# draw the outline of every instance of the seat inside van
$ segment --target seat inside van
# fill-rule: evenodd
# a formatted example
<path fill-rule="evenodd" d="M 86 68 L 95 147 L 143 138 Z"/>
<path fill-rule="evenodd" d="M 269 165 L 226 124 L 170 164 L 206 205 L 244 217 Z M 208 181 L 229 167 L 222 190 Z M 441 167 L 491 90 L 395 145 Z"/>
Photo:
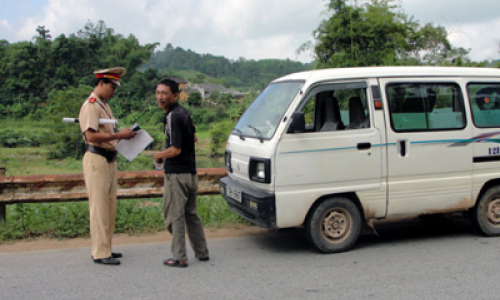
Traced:
<path fill-rule="evenodd" d="M 359 97 L 355 96 L 356 97 L 351 97 L 349 100 L 349 125 L 345 128 L 348 129 L 353 129 L 366 128 L 368 127 L 369 119 L 367 118 L 366 117 L 363 105 L 362 104 L 361 100 Z"/>
<path fill-rule="evenodd" d="M 408 113 L 415 113 L 432 112 L 434 108 L 436 100 L 436 93 L 433 89 L 429 88 L 425 89 L 426 96 L 422 95 L 422 90 L 418 87 L 413 89 L 405 99 L 403 108 L 403 112 Z"/>
<path fill-rule="evenodd" d="M 331 96 L 329 92 L 325 92 L 318 94 L 317 105 L 316 131 L 331 131 L 344 129 L 345 127 L 341 119 L 339 106 L 336 98 Z"/>

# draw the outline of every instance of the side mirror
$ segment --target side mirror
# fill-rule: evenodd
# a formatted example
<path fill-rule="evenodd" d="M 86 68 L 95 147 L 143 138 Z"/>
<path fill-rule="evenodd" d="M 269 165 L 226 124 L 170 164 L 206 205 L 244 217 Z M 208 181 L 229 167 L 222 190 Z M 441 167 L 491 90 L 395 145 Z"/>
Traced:
<path fill-rule="evenodd" d="M 292 115 L 291 119 L 291 123 L 289 129 L 288 128 L 288 133 L 301 133 L 305 132 L 305 120 L 304 113 L 302 112 L 294 112 Z"/>

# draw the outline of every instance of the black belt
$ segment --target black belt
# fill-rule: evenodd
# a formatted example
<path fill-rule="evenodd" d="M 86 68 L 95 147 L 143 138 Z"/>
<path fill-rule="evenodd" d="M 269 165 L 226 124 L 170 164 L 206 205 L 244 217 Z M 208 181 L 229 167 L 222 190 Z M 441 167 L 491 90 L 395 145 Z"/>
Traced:
<path fill-rule="evenodd" d="M 86 151 L 100 155 L 104 157 L 105 157 L 109 164 L 115 161 L 117 155 L 117 151 L 113 151 L 98 147 L 96 147 L 92 145 L 86 144 Z"/>

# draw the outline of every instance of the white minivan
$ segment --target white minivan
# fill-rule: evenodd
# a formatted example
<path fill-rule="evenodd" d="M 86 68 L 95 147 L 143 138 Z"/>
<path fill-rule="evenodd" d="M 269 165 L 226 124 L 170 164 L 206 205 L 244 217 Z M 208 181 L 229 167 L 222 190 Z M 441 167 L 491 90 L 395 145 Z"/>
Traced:
<path fill-rule="evenodd" d="M 377 220 L 454 212 L 468 212 L 473 222 L 482 233 L 488 236 L 500 235 L 500 70 L 491 68 L 423 67 L 368 67 L 362 68 L 328 69 L 291 74 L 275 80 L 255 99 L 239 120 L 228 139 L 225 156 L 225 166 L 229 175 L 220 180 L 221 192 L 231 209 L 247 220 L 263 227 L 272 228 L 304 227 L 307 239 L 323 253 L 346 251 L 354 245 L 363 226 Z"/>

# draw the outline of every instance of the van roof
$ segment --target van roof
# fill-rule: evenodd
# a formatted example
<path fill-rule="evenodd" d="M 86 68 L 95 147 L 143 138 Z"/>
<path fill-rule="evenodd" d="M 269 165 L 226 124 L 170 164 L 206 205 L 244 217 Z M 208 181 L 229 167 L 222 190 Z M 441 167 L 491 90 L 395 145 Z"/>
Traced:
<path fill-rule="evenodd" d="M 367 67 L 345 68 L 340 68 L 324 69 L 295 73 L 284 76 L 273 81 L 276 82 L 294 80 L 301 80 L 317 82 L 317 81 L 343 79 L 379 78 L 383 77 L 387 78 L 394 77 L 419 77 L 423 76 L 430 77 L 500 77 L 500 69 L 494 68 L 453 67 L 412 66 L 395 66 L 391 67 Z"/>

